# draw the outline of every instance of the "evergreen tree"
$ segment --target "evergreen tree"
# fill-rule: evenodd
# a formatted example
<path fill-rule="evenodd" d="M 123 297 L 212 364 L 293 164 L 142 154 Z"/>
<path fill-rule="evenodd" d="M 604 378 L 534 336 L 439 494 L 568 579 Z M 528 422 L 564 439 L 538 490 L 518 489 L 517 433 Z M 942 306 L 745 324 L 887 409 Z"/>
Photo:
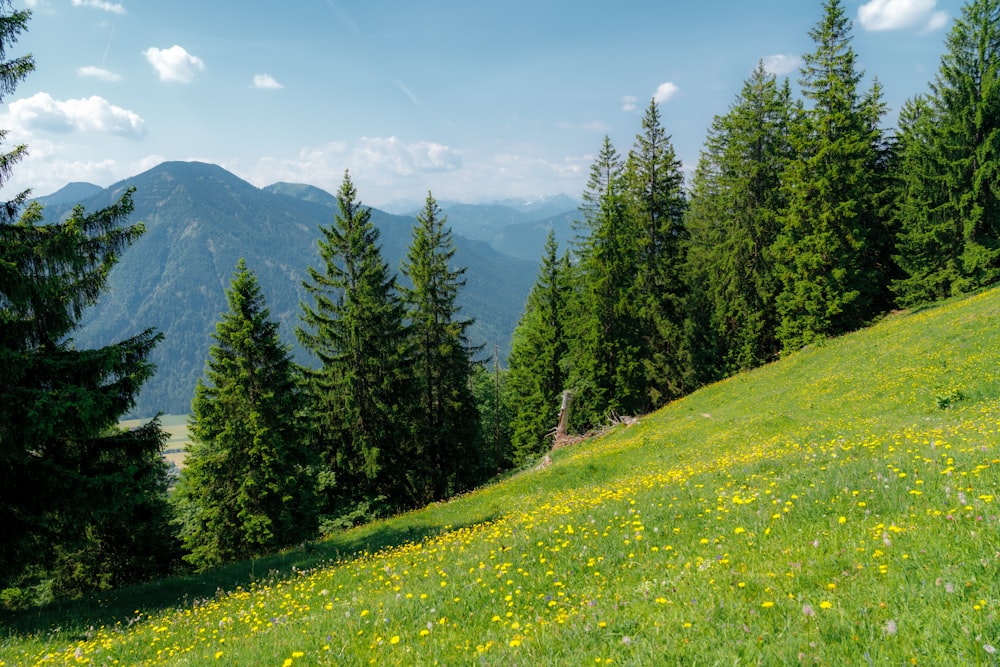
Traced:
<path fill-rule="evenodd" d="M 473 369 L 472 385 L 480 417 L 482 450 L 481 455 L 483 478 L 488 478 L 509 468 L 513 462 L 512 439 L 512 424 L 515 413 L 509 388 L 509 370 L 503 368 L 500 361 L 499 345 L 495 343 L 492 367 L 489 371 L 483 364 L 476 364 Z"/>
<path fill-rule="evenodd" d="M 962 10 L 946 40 L 946 49 L 929 98 L 912 100 L 901 120 L 901 141 L 903 190 L 900 215 L 899 260 L 908 275 L 895 286 L 903 304 L 916 303 L 976 289 L 994 283 L 1000 276 L 1000 3 L 995 0 L 971 0 Z"/>
<path fill-rule="evenodd" d="M 511 439 L 514 463 L 520 465 L 532 460 L 548 449 L 547 435 L 557 424 L 561 393 L 566 387 L 566 378 L 563 368 L 564 358 L 567 352 L 567 329 L 570 267 L 568 253 L 558 258 L 558 246 L 554 234 L 550 229 L 538 277 L 528 297 L 525 311 L 513 335 L 507 382 L 507 391 L 513 412 L 511 419 Z"/>
<path fill-rule="evenodd" d="M 410 334 L 404 320 L 405 310 L 395 280 L 381 254 L 378 231 L 371 222 L 371 210 L 358 203 L 356 190 L 347 172 L 337 196 L 339 211 L 332 226 L 320 227 L 323 236 L 318 243 L 323 270 L 310 267 L 304 286 L 313 299 L 312 305 L 303 304 L 302 327 L 297 330 L 300 342 L 318 358 L 321 367 L 308 373 L 310 408 L 316 445 L 325 459 L 326 474 L 320 479 L 328 495 L 325 510 L 333 519 L 414 505 L 424 496 L 421 479 L 411 468 L 411 462 L 422 460 L 414 439 L 416 398 Z"/>
<path fill-rule="evenodd" d="M 906 306 L 937 300 L 951 295 L 955 284 L 961 280 L 962 231 L 960 219 L 951 211 L 949 188 L 941 155 L 933 148 L 939 122 L 928 98 L 919 96 L 907 101 L 900 113 L 898 142 L 899 164 L 897 217 L 900 229 L 897 241 L 897 260 L 906 275 L 892 284 L 900 305 Z"/>
<path fill-rule="evenodd" d="M 88 214 L 78 205 L 64 221 L 45 224 L 41 206 L 35 202 L 19 215 L 29 192 L 21 192 L 0 208 L 0 530 L 0 586 L 29 585 L 47 577 L 56 591 L 69 592 L 120 585 L 162 572 L 173 552 L 166 527 L 165 467 L 159 454 L 164 435 L 156 419 L 131 432 L 117 428 L 117 421 L 133 406 L 137 392 L 154 371 L 147 357 L 161 336 L 149 329 L 126 340 L 97 349 L 78 350 L 70 338 L 85 308 L 95 304 L 120 253 L 144 232 L 141 223 L 124 224 L 132 210 L 131 189 L 109 208 Z M 9 11 L 10 2 L 0 0 L 0 96 L 11 93 L 35 66 L 31 55 L 6 61 L 7 50 L 27 27 L 29 11 Z M 20 146 L 0 156 L 0 188 L 27 150 Z"/>
<path fill-rule="evenodd" d="M 478 470 L 480 424 L 478 412 L 470 381 L 472 372 L 467 331 L 473 320 L 460 319 L 457 298 L 464 283 L 465 268 L 451 268 L 455 250 L 450 228 L 446 226 L 446 218 L 429 192 L 424 207 L 418 216 L 402 272 L 412 284 L 405 294 L 414 345 L 414 360 L 418 395 L 416 416 L 418 427 L 417 439 L 423 452 L 422 460 L 412 462 L 415 476 L 426 477 L 426 488 L 418 502 L 442 499 L 470 487 Z"/>
<path fill-rule="evenodd" d="M 640 231 L 629 213 L 624 164 L 609 138 L 605 137 L 602 149 L 592 165 L 590 178 L 583 194 L 583 220 L 578 222 L 575 249 L 578 260 L 570 339 L 574 343 L 568 354 L 568 384 L 574 395 L 571 422 L 580 429 L 596 425 L 612 414 L 636 414 L 649 404 L 644 359 L 645 332 L 635 299 L 636 273 L 639 257 L 637 240 Z"/>
<path fill-rule="evenodd" d="M 875 170 L 884 161 L 880 153 L 885 143 L 877 124 L 884 111 L 877 87 L 866 96 L 857 92 L 862 75 L 856 66 L 856 56 L 851 44 L 851 25 L 840 0 L 826 0 L 823 19 L 809 32 L 817 50 L 804 56 L 801 84 L 804 96 L 812 104 L 792 127 L 791 138 L 796 156 L 783 176 L 788 206 L 775 247 L 782 286 L 777 302 L 780 319 L 778 335 L 784 349 L 793 350 L 824 336 L 855 329 L 869 319 L 883 300 L 888 279 L 879 273 L 877 246 L 885 235 L 879 227 L 885 224 L 879 216 L 885 178 Z"/>
<path fill-rule="evenodd" d="M 760 62 L 743 86 L 728 114 L 714 118 L 692 184 L 692 198 L 686 221 L 690 235 L 688 274 L 692 292 L 688 297 L 705 305 L 690 309 L 692 316 L 701 316 L 708 331 L 698 331 L 700 360 L 704 380 L 711 380 L 759 365 L 774 357 L 780 349 L 776 336 L 778 320 L 775 299 L 779 287 L 771 254 L 786 204 L 786 194 L 781 187 L 781 178 L 792 157 L 788 135 L 794 112 L 788 81 L 781 86 Z"/>
<path fill-rule="evenodd" d="M 199 378 L 192 405 L 191 446 L 174 496 L 180 518 L 180 532 L 189 561 L 201 569 L 266 553 L 314 536 L 316 525 L 314 481 L 315 466 L 310 457 L 301 418 L 305 402 L 289 351 L 280 341 L 278 323 L 272 319 L 257 280 L 240 259 L 226 295 L 229 308 L 217 325 L 206 366 L 206 382 Z"/>
<path fill-rule="evenodd" d="M 690 361 L 685 345 L 685 293 L 682 271 L 684 243 L 687 234 L 684 223 L 684 213 L 687 204 L 681 163 L 661 122 L 656 100 L 651 100 L 642 120 L 642 130 L 627 158 L 624 175 L 629 207 L 629 216 L 636 233 L 633 238 L 637 263 L 635 270 L 634 306 L 641 323 L 643 337 L 641 355 L 645 369 L 646 403 L 642 410 L 658 407 L 668 400 L 684 394 L 688 389 L 691 377 Z"/>

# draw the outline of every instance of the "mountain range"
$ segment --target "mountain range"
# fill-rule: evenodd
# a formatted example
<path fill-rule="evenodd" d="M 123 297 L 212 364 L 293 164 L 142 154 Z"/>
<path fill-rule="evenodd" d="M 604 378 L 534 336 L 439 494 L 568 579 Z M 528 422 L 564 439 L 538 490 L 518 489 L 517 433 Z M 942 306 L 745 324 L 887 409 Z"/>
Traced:
<path fill-rule="evenodd" d="M 108 291 L 84 315 L 72 343 L 82 348 L 100 347 L 153 327 L 166 335 L 151 357 L 158 370 L 141 393 L 130 417 L 188 413 L 197 379 L 202 375 L 216 323 L 227 309 L 225 293 L 240 257 L 257 276 L 273 317 L 280 322 L 282 336 L 300 362 L 310 366 L 314 362 L 298 345 L 293 332 L 299 322 L 300 302 L 307 298 L 302 282 L 310 265 L 320 269 L 317 242 L 321 235 L 319 226 L 332 224 L 337 211 L 335 196 L 310 185 L 279 183 L 260 189 L 218 166 L 192 162 L 168 162 L 106 188 L 77 182 L 40 199 L 48 221 L 62 218 L 78 203 L 90 212 L 111 204 L 129 187 L 135 187 L 133 221 L 143 221 L 147 232 L 125 251 L 109 277 Z M 476 320 L 470 331 L 473 344 L 482 346 L 482 358 L 491 356 L 496 345 L 505 360 L 513 331 L 537 273 L 537 264 L 549 228 L 565 241 L 574 212 L 552 213 L 552 209 L 519 210 L 511 206 L 470 206 L 455 204 L 444 209 L 455 238 L 455 265 L 467 267 L 466 284 L 460 294 L 461 315 Z M 372 209 L 372 221 L 380 231 L 383 257 L 396 271 L 408 250 L 415 218 Z"/>

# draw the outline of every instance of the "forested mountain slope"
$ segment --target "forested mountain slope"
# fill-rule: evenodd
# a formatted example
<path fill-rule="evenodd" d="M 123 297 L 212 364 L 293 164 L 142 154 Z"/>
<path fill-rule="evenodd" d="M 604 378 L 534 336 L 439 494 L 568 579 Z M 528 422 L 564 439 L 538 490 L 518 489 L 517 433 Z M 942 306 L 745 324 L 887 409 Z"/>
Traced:
<path fill-rule="evenodd" d="M 154 326 L 167 336 L 151 356 L 159 371 L 143 390 L 134 416 L 188 412 L 196 379 L 202 374 L 212 331 L 225 306 L 224 290 L 240 257 L 257 274 L 273 316 L 281 322 L 283 339 L 295 348 L 294 329 L 298 322 L 301 286 L 307 267 L 317 262 L 318 226 L 332 223 L 336 201 L 318 196 L 316 190 L 286 185 L 260 189 L 215 165 L 169 162 L 79 200 L 90 211 L 108 205 L 129 186 L 136 187 L 133 219 L 144 222 L 148 232 L 122 255 L 110 278 L 110 289 L 97 306 L 86 313 L 74 342 L 81 348 L 97 347 Z M 459 300 L 467 316 L 477 319 L 470 335 L 488 357 L 496 343 L 504 356 L 535 273 L 535 263 L 501 254 L 482 241 L 471 241 L 456 234 L 457 264 L 468 267 L 467 285 Z M 381 232 L 383 252 L 391 267 L 398 267 L 409 243 L 414 218 L 375 211 L 372 218 Z M 78 201 L 56 194 L 44 199 L 47 219 L 61 216 Z M 309 362 L 295 347 L 300 360 Z"/>

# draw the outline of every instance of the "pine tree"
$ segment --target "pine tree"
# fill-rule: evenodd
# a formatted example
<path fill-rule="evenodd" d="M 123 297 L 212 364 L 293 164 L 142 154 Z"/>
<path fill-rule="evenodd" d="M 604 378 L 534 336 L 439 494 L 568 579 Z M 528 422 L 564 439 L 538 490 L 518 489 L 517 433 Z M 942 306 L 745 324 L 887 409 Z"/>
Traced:
<path fill-rule="evenodd" d="M 702 302 L 704 307 L 690 309 L 692 315 L 701 317 L 708 331 L 698 331 L 699 345 L 691 345 L 701 353 L 702 379 L 711 380 L 759 365 L 774 357 L 780 349 L 776 335 L 778 320 L 775 299 L 779 287 L 771 253 L 786 205 L 786 194 L 781 187 L 781 177 L 791 158 L 788 132 L 794 113 L 788 81 L 782 85 L 759 64 L 744 85 L 728 113 L 714 118 L 694 178 L 687 224 L 690 236 L 688 274 L 692 293 L 688 298 Z"/>
<path fill-rule="evenodd" d="M 554 234 L 550 229 L 546 243 L 539 274 L 527 300 L 526 308 L 513 335 L 507 382 L 509 402 L 514 411 L 511 419 L 513 462 L 520 465 L 532 460 L 548 449 L 547 434 L 556 426 L 560 405 L 560 394 L 567 388 L 563 364 L 567 349 L 567 329 L 570 267 L 568 253 L 558 258 L 558 246 Z"/>
<path fill-rule="evenodd" d="M 511 441 L 513 419 L 515 414 L 508 380 L 511 373 L 501 365 L 499 345 L 495 343 L 491 369 L 487 369 L 484 364 L 476 364 L 473 369 L 472 385 L 480 417 L 482 450 L 481 455 L 483 480 L 509 468 L 514 460 Z"/>
<path fill-rule="evenodd" d="M 97 349 L 78 350 L 70 339 L 85 308 L 96 303 L 119 256 L 144 230 L 141 223 L 125 224 L 132 210 L 132 190 L 126 190 L 115 204 L 90 214 L 78 205 L 61 223 L 46 223 L 38 202 L 21 211 L 29 193 L 22 191 L 0 208 L 0 509 L 0 585 L 32 583 L 47 577 L 55 590 L 69 593 L 124 584 L 164 571 L 173 552 L 166 529 L 165 467 L 159 454 L 164 435 L 156 419 L 133 431 L 118 429 L 117 422 L 133 405 L 141 386 L 155 371 L 147 356 L 162 337 L 150 328 L 126 340 Z M 0 0 L 0 96 L 11 93 L 35 66 L 31 55 L 5 61 L 8 49 L 26 28 L 30 11 L 8 11 L 10 2 Z M 0 155 L 0 188 L 9 180 L 12 169 L 27 151 L 24 145 Z"/>
<path fill-rule="evenodd" d="M 289 351 L 280 341 L 278 323 L 272 319 L 257 280 L 241 258 L 226 294 L 229 308 L 217 325 L 206 366 L 206 378 L 198 381 L 192 406 L 191 443 L 175 496 L 187 560 L 201 569 L 266 553 L 314 536 L 316 525 L 314 480 L 315 466 L 309 454 L 302 419 L 304 399 Z"/>
<path fill-rule="evenodd" d="M 641 322 L 643 340 L 640 354 L 645 368 L 646 402 L 642 409 L 654 408 L 687 392 L 691 377 L 690 362 L 685 344 L 685 291 L 682 276 L 683 254 L 687 234 L 684 223 L 684 214 L 687 204 L 681 163 L 661 122 L 656 100 L 651 100 L 642 120 L 642 132 L 638 135 L 626 161 L 624 178 L 631 222 L 637 234 L 633 237 L 637 262 L 633 306 Z"/>
<path fill-rule="evenodd" d="M 401 269 L 412 285 L 404 292 L 414 345 L 414 360 L 418 394 L 416 418 L 419 427 L 417 438 L 423 451 L 423 459 L 411 463 L 422 468 L 414 473 L 426 478 L 426 488 L 418 502 L 442 499 L 470 487 L 479 468 L 480 432 L 479 416 L 470 382 L 472 371 L 469 355 L 472 347 L 466 334 L 473 321 L 460 318 L 457 298 L 464 283 L 465 268 L 451 268 L 455 247 L 447 220 L 429 192 L 423 210 L 418 214 L 407 256 Z"/>
<path fill-rule="evenodd" d="M 907 101 L 900 113 L 898 146 L 899 156 L 899 197 L 897 215 L 900 229 L 897 241 L 897 260 L 906 275 L 892 284 L 900 305 L 906 306 L 934 301 L 952 295 L 962 276 L 962 222 L 950 207 L 950 190 L 942 157 L 934 148 L 934 139 L 939 123 L 934 109 L 927 97 L 919 96 Z"/>
<path fill-rule="evenodd" d="M 971 0 L 962 10 L 946 40 L 946 49 L 929 98 L 911 100 L 901 121 L 901 139 L 903 191 L 900 218 L 899 260 L 908 275 L 894 285 L 904 305 L 973 290 L 996 282 L 1000 275 L 1000 3 L 995 0 Z"/>
<path fill-rule="evenodd" d="M 613 414 L 636 414 L 647 404 L 646 373 L 643 356 L 645 332 L 635 300 L 636 268 L 639 262 L 637 239 L 641 233 L 629 211 L 623 160 L 606 136 L 601 150 L 591 167 L 591 174 L 583 194 L 583 220 L 577 221 L 573 248 L 576 261 L 568 340 L 574 341 L 567 355 L 568 388 L 574 393 L 571 423 L 576 429 L 585 429 L 600 423 Z"/>
<path fill-rule="evenodd" d="M 422 480 L 411 470 L 411 462 L 422 459 L 414 438 L 416 396 L 410 334 L 404 321 L 405 311 L 395 280 L 381 254 L 378 231 L 371 222 L 371 210 L 358 203 L 356 190 L 347 172 L 337 196 L 339 210 L 333 225 L 320 227 L 323 236 L 318 243 L 323 270 L 310 267 L 304 286 L 313 299 L 312 305 L 302 304 L 302 326 L 297 331 L 300 342 L 318 358 L 321 366 L 309 373 L 310 414 L 317 448 L 324 455 L 322 482 L 327 494 L 326 513 L 333 518 L 412 506 L 423 497 Z"/>
<path fill-rule="evenodd" d="M 777 300 L 780 321 L 777 333 L 784 349 L 793 350 L 817 339 L 854 329 L 868 320 L 883 301 L 888 279 L 879 273 L 879 249 L 872 247 L 884 237 L 880 206 L 885 179 L 875 168 L 884 162 L 879 152 L 885 143 L 877 124 L 884 110 L 876 88 L 866 96 L 857 92 L 862 75 L 856 66 L 856 56 L 851 44 L 851 22 L 847 19 L 840 0 L 826 0 L 823 18 L 810 33 L 817 50 L 805 56 L 800 83 L 805 97 L 813 104 L 792 127 L 792 145 L 796 155 L 782 178 L 789 204 L 775 247 L 782 287 Z"/>

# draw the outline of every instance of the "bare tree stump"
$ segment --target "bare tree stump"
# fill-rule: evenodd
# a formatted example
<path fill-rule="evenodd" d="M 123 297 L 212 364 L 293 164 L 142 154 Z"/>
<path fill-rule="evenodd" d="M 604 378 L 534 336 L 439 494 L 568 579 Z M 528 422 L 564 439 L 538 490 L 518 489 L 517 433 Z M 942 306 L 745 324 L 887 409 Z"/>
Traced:
<path fill-rule="evenodd" d="M 559 415 L 558 424 L 555 431 L 555 438 L 558 440 L 565 437 L 568 424 L 569 412 L 572 394 L 569 390 L 565 390 L 562 395 L 562 401 Z"/>

